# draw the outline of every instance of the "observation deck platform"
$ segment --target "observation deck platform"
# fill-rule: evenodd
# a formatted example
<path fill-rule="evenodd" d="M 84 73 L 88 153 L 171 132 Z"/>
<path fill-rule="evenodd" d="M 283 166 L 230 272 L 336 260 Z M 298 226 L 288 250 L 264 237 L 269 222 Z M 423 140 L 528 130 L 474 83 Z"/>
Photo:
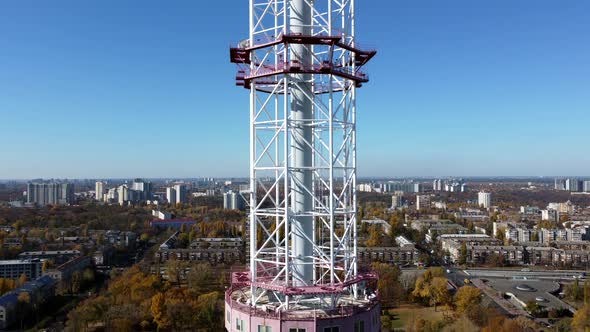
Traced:
<path fill-rule="evenodd" d="M 239 65 L 240 68 L 236 76 L 236 85 L 249 89 L 254 81 L 258 90 L 268 92 L 273 91 L 271 87 L 280 83 L 279 75 L 290 74 L 299 74 L 332 75 L 352 81 L 355 87 L 360 87 L 369 80 L 368 75 L 359 70 L 376 54 L 376 50 L 363 50 L 350 43 L 345 42 L 340 35 L 305 35 L 290 33 L 292 34 L 281 34 L 277 37 L 271 36 L 266 39 L 257 39 L 252 46 L 248 40 L 240 42 L 237 46 L 230 47 L 230 61 Z M 315 59 L 313 64 L 303 64 L 296 60 L 278 61 L 274 64 L 259 62 L 252 56 L 254 51 L 275 47 L 281 43 L 286 51 L 290 44 L 298 44 L 328 46 L 323 59 Z M 337 48 L 349 52 L 350 58 L 342 63 L 333 59 L 334 52 Z M 319 85 L 315 93 L 328 93 L 331 88 Z M 332 87 L 332 89 L 341 90 L 343 87 Z"/>

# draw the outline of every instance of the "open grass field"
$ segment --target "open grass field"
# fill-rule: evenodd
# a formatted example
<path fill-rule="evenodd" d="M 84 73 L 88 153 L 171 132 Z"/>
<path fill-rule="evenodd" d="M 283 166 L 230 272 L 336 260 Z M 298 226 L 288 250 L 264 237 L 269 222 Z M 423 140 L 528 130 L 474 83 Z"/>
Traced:
<path fill-rule="evenodd" d="M 398 308 L 386 310 L 382 317 L 382 326 L 384 330 L 392 331 L 395 329 L 403 329 L 408 330 L 412 328 L 416 320 L 421 319 L 432 321 L 440 320 L 444 319 L 443 311 L 444 307 L 437 307 L 437 312 L 431 307 L 423 307 L 415 305 L 403 305 Z"/>

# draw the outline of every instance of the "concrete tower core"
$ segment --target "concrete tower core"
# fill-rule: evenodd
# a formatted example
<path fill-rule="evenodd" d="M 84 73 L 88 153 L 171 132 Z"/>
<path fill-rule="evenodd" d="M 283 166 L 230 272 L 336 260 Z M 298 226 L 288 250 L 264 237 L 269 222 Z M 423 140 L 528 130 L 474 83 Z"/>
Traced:
<path fill-rule="evenodd" d="M 356 45 L 354 25 L 354 0 L 249 0 L 249 37 L 230 49 L 230 60 L 238 65 L 236 84 L 250 90 L 250 189 L 245 195 L 249 197 L 249 271 L 232 273 L 231 285 L 225 295 L 225 326 L 228 331 L 289 332 L 375 332 L 380 330 L 380 313 L 375 274 L 357 265 L 356 142 L 356 92 L 369 78 L 361 69 L 377 52 L 373 50 L 363 50 Z"/>
<path fill-rule="evenodd" d="M 295 259 L 293 267 L 293 276 L 295 285 L 302 286 L 312 285 L 313 281 L 311 260 L 313 248 L 305 238 L 313 238 L 313 197 L 309 192 L 313 191 L 312 174 L 312 165 L 313 152 L 310 145 L 305 142 L 312 142 L 313 138 L 312 128 L 308 120 L 313 118 L 313 107 L 311 99 L 306 96 L 312 95 L 312 74 L 306 73 L 298 73 L 290 76 L 293 87 L 291 94 L 291 117 L 293 124 L 293 139 L 291 143 L 291 163 L 295 168 L 291 185 L 291 203 L 293 211 L 300 215 L 292 219 L 292 237 L 291 250 Z M 307 5 L 305 0 L 292 0 L 290 11 L 290 27 L 293 34 L 307 36 L 311 35 L 311 7 Z M 292 44 L 290 58 L 298 62 L 304 67 L 309 67 L 312 63 L 312 55 L 308 44 Z"/>

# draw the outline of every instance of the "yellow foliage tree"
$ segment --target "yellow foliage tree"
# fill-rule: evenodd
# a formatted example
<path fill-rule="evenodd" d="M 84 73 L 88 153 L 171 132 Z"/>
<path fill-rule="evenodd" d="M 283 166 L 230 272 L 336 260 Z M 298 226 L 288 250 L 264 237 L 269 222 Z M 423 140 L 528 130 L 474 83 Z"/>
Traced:
<path fill-rule="evenodd" d="M 468 308 L 478 304 L 481 302 L 481 291 L 473 286 L 464 286 L 459 288 L 455 296 L 455 303 L 457 311 L 460 314 L 464 313 Z"/>
<path fill-rule="evenodd" d="M 573 330 L 577 332 L 590 332 L 590 304 L 586 304 L 578 309 L 574 315 L 571 324 Z"/>
<path fill-rule="evenodd" d="M 170 324 L 166 315 L 166 300 L 164 294 L 159 292 L 153 296 L 151 302 L 151 312 L 153 317 L 153 321 L 157 324 L 159 330 L 164 328 Z"/>

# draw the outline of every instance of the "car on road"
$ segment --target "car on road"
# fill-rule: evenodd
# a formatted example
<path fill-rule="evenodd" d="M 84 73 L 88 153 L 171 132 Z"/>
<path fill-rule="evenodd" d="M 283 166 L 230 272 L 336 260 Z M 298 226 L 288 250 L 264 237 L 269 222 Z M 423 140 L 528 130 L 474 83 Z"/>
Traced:
<path fill-rule="evenodd" d="M 548 301 L 544 298 L 539 296 L 540 297 L 535 297 L 536 302 L 544 302 Z"/>

